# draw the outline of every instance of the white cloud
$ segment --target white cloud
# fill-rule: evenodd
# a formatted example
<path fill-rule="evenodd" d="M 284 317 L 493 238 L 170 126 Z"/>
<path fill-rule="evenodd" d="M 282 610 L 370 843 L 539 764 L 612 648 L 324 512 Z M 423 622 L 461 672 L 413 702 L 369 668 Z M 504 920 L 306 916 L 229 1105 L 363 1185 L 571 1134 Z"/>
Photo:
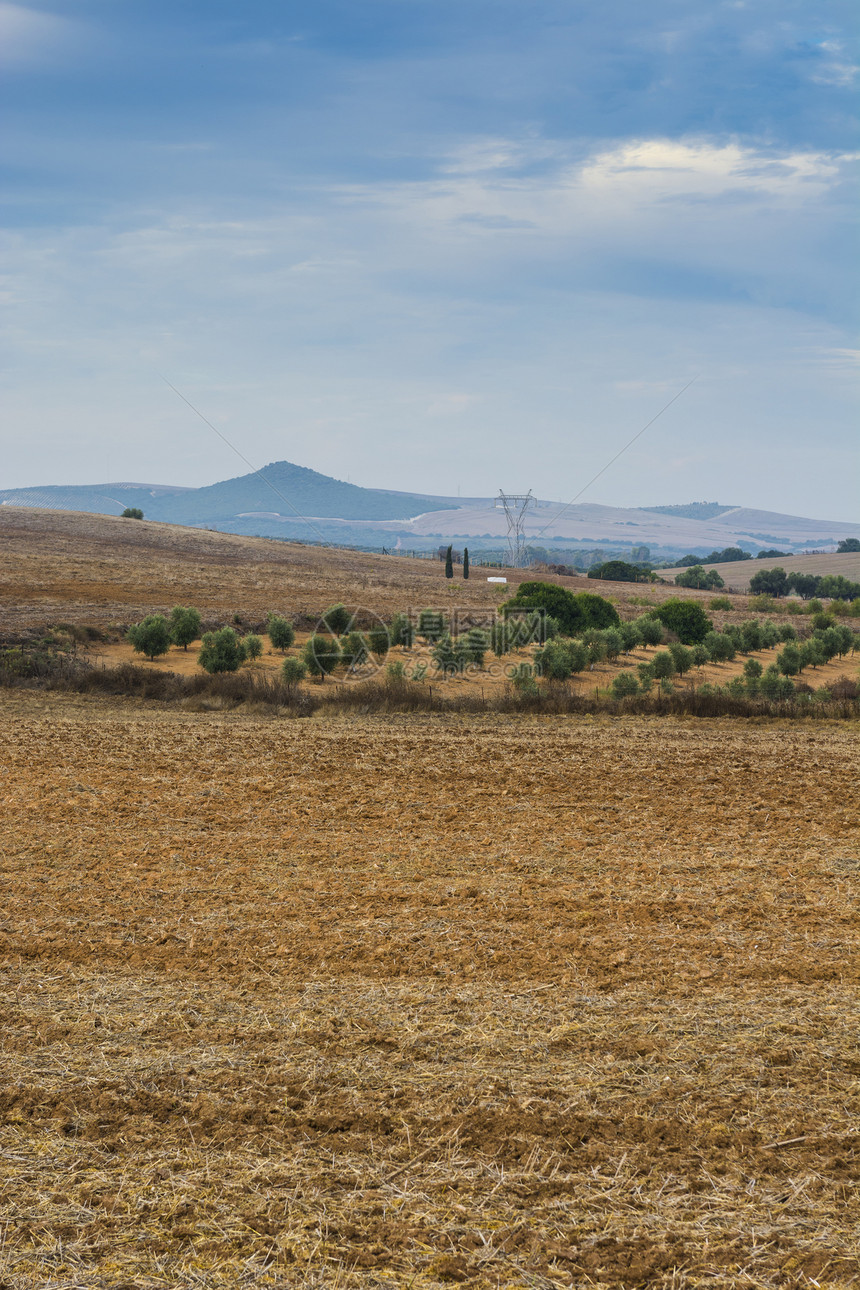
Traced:
<path fill-rule="evenodd" d="M 72 56 L 83 43 L 85 30 L 82 24 L 51 13 L 0 0 L 0 66 L 8 69 L 25 68 L 58 62 Z"/>

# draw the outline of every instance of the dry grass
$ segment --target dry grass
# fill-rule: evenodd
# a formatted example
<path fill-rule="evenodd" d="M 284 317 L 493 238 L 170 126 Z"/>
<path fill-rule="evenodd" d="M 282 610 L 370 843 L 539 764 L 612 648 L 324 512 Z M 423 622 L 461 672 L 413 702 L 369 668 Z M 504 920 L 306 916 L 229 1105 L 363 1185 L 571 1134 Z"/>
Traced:
<path fill-rule="evenodd" d="M 858 1176 L 857 937 L 858 821 L 856 728 L 636 719 L 419 718 L 265 721 L 21 692 L 0 696 L 0 778 L 4 798 L 0 1148 L 5 1183 L 0 1278 L 8 1287 L 343 1286 L 848 1287 L 860 1279 L 855 1184 Z"/>
<path fill-rule="evenodd" d="M 860 582 L 860 553 L 829 554 L 776 557 L 760 560 L 752 560 L 703 565 L 707 569 L 716 569 L 730 590 L 747 591 L 753 575 L 761 570 L 781 567 L 788 573 L 795 572 L 820 576 L 827 574 L 840 575 L 851 581 Z M 671 580 L 682 569 L 666 569 L 662 575 Z"/>

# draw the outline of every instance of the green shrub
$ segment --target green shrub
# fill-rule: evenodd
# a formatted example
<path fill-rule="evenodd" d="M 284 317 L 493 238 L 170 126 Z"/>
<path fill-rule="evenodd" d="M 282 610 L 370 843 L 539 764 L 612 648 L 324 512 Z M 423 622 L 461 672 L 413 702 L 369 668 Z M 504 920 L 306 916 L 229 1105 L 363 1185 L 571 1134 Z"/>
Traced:
<path fill-rule="evenodd" d="M 390 646 L 401 646 L 407 648 L 412 648 L 414 632 L 412 623 L 408 615 L 399 612 L 392 619 L 388 629 Z"/>
<path fill-rule="evenodd" d="M 766 613 L 770 613 L 774 612 L 779 608 L 776 601 L 770 594 L 765 593 L 751 596 L 748 603 L 749 608 L 755 612 Z"/>
<path fill-rule="evenodd" d="M 537 650 L 534 657 L 534 661 L 539 674 L 551 680 L 561 681 L 569 679 L 573 670 L 570 652 L 566 642 L 559 640 L 550 640 L 542 648 Z"/>
<path fill-rule="evenodd" d="M 736 652 L 735 646 L 730 636 L 725 633 L 710 631 L 706 635 L 702 643 L 707 650 L 712 661 L 717 662 L 734 660 Z"/>
<path fill-rule="evenodd" d="M 557 620 L 561 634 L 569 636 L 578 635 L 590 627 L 601 628 L 617 626 L 620 620 L 614 606 L 604 598 L 587 592 L 573 593 L 559 585 L 536 581 L 521 583 L 515 596 L 500 607 L 504 614 L 524 609 L 539 610 Z"/>
<path fill-rule="evenodd" d="M 424 610 L 419 613 L 417 633 L 430 644 L 440 641 L 445 632 L 445 623 L 444 614 L 438 610 Z"/>
<path fill-rule="evenodd" d="M 675 634 L 683 644 L 690 645 L 703 642 L 707 633 L 713 630 L 713 624 L 698 601 L 673 598 L 668 600 L 651 612 L 652 616 L 656 618 Z"/>
<path fill-rule="evenodd" d="M 353 669 L 364 663 L 368 657 L 368 644 L 361 632 L 357 631 L 350 631 L 341 642 L 341 663 L 349 669 Z"/>
<path fill-rule="evenodd" d="M 777 657 L 777 668 L 781 674 L 788 677 L 796 675 L 801 671 L 804 664 L 804 659 L 799 648 L 794 643 L 787 643 Z"/>
<path fill-rule="evenodd" d="M 189 644 L 198 639 L 200 634 L 201 618 L 200 612 L 193 608 L 180 606 L 175 606 L 171 611 L 169 622 L 169 631 L 171 639 L 175 645 L 183 647 L 186 652 Z"/>
<path fill-rule="evenodd" d="M 531 665 L 523 662 L 517 665 L 511 677 L 511 684 L 520 698 L 535 698 L 539 696 L 540 691 L 534 676 L 534 671 Z"/>
<path fill-rule="evenodd" d="M 148 616 L 139 623 L 129 628 L 127 635 L 127 639 L 135 651 L 144 654 L 151 661 L 169 651 L 171 640 L 169 625 L 167 620 L 161 613 Z"/>
<path fill-rule="evenodd" d="M 321 621 L 335 637 L 339 637 L 348 631 L 352 622 L 353 614 L 341 603 L 337 603 L 326 610 L 322 616 Z"/>
<path fill-rule="evenodd" d="M 480 628 L 474 627 L 469 629 L 466 633 L 458 638 L 458 645 L 460 652 L 464 655 L 467 662 L 482 667 L 488 646 L 487 634 Z"/>
<path fill-rule="evenodd" d="M 267 620 L 266 629 L 272 648 L 284 652 L 293 645 L 295 638 L 295 628 L 291 621 L 283 617 L 271 613 Z"/>
<path fill-rule="evenodd" d="M 434 646 L 431 652 L 431 656 L 437 669 L 449 675 L 453 674 L 461 670 L 461 661 L 454 647 L 450 634 L 446 631 Z"/>
<path fill-rule="evenodd" d="M 122 511 L 121 518 L 129 518 L 138 520 L 142 520 L 144 517 L 144 513 L 142 509 L 135 507 L 128 507 Z"/>
<path fill-rule="evenodd" d="M 691 650 L 679 642 L 673 642 L 669 644 L 668 649 L 675 665 L 675 669 L 678 674 L 682 675 L 689 671 L 693 665 L 693 658 Z"/>
<path fill-rule="evenodd" d="M 711 610 L 728 611 L 733 611 L 733 605 L 730 599 L 726 596 L 716 596 L 710 602 L 710 606 Z"/>
<path fill-rule="evenodd" d="M 667 650 L 657 651 L 652 660 L 650 665 L 654 678 L 659 680 L 666 679 L 675 674 L 676 668 L 674 660 L 671 653 Z"/>
<path fill-rule="evenodd" d="M 406 670 L 403 662 L 399 660 L 388 662 L 386 669 L 386 676 L 389 681 L 396 684 L 400 684 L 406 682 Z"/>
<path fill-rule="evenodd" d="M 308 669 L 306 663 L 298 657 L 291 656 L 284 659 L 280 672 L 283 683 L 289 688 L 293 688 L 305 678 Z"/>
<path fill-rule="evenodd" d="M 263 648 L 263 643 L 261 639 L 257 634 L 249 633 L 244 637 L 242 642 L 248 659 L 255 660 L 261 656 Z"/>
<path fill-rule="evenodd" d="M 314 633 L 309 639 L 304 647 L 302 655 L 308 671 L 313 676 L 323 678 L 334 671 L 341 662 L 341 651 L 337 640 L 327 634 Z"/>
<path fill-rule="evenodd" d="M 614 698 L 619 699 L 634 695 L 639 692 L 639 683 L 635 674 L 630 671 L 622 671 L 613 678 L 611 689 Z"/>
<path fill-rule="evenodd" d="M 208 672 L 213 674 L 236 671 L 245 659 L 246 655 L 244 642 L 240 640 L 232 627 L 226 626 L 216 632 L 208 632 L 203 635 L 201 648 L 198 658 L 199 664 Z"/>
<path fill-rule="evenodd" d="M 388 653 L 391 643 L 389 630 L 383 626 L 379 626 L 370 630 L 367 637 L 370 649 L 377 657 L 383 657 Z"/>
<path fill-rule="evenodd" d="M 638 628 L 641 640 L 645 647 L 661 644 L 665 635 L 662 623 L 649 614 L 635 620 L 635 624 Z"/>

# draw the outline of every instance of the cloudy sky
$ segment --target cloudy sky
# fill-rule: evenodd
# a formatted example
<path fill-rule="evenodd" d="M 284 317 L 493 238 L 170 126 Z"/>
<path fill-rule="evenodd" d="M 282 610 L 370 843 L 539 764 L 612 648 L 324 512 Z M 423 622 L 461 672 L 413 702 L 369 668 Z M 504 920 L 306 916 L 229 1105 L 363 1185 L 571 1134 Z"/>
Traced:
<path fill-rule="evenodd" d="M 256 465 L 283 458 L 367 486 L 490 495 L 500 487 L 568 500 L 694 376 L 697 380 L 583 498 L 623 505 L 712 500 L 848 520 L 860 519 L 857 351 L 857 16 L 850 0 L 715 0 L 242 0 L 2 0 L 0 10 L 3 110 L 5 313 L 1 487 L 120 480 L 203 485 L 247 469 L 163 382 L 168 378 Z"/>

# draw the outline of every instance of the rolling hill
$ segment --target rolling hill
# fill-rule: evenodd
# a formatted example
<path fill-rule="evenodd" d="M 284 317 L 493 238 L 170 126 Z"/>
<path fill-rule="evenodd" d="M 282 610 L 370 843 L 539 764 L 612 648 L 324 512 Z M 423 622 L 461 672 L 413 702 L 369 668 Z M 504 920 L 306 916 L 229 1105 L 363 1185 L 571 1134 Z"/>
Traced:
<path fill-rule="evenodd" d="M 127 507 L 139 507 L 148 519 L 239 534 L 371 546 L 400 545 L 428 548 L 441 541 L 467 541 L 475 549 L 503 546 L 507 531 L 506 517 L 492 496 L 460 498 L 360 487 L 284 460 L 254 472 L 199 488 L 125 482 L 70 486 L 60 485 L 0 490 L 0 505 L 56 509 L 118 515 Z M 860 524 L 808 518 L 710 502 L 628 509 L 591 503 L 566 504 L 537 498 L 526 516 L 525 533 L 532 543 L 557 549 L 606 546 L 619 552 L 647 544 L 654 559 L 674 558 L 688 552 L 701 555 L 735 544 L 754 554 L 763 547 L 797 550 L 834 546 L 841 537 L 860 536 Z"/>

